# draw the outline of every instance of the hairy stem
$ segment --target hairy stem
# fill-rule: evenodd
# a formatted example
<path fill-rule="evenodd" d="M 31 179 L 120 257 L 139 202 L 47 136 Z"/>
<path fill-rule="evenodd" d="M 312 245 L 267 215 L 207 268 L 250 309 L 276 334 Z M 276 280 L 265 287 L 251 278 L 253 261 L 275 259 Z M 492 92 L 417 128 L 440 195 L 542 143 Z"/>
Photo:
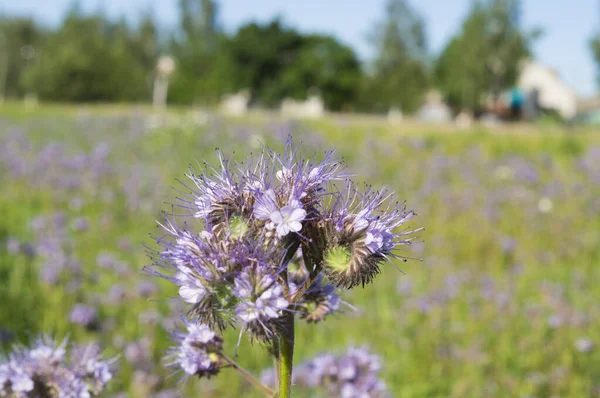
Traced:
<path fill-rule="evenodd" d="M 280 333 L 279 350 L 279 393 L 278 398 L 290 398 L 291 396 L 292 375 L 293 365 L 294 339 L 294 312 L 289 312 L 284 315 L 284 330 Z"/>
<path fill-rule="evenodd" d="M 234 361 L 230 358 L 222 354 L 221 357 L 230 365 L 237 371 L 249 382 L 265 393 L 269 397 L 273 397 L 276 392 L 270 388 L 264 385 L 250 373 L 241 367 Z"/>

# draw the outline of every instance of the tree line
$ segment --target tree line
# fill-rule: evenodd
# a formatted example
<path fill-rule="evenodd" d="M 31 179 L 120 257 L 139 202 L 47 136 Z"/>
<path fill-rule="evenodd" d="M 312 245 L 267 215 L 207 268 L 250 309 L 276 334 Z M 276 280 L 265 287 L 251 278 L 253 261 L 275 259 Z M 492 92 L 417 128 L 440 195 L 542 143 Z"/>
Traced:
<path fill-rule="evenodd" d="M 158 57 L 167 54 L 174 58 L 176 67 L 170 80 L 168 103 L 214 105 L 224 95 L 247 88 L 252 105 L 275 107 L 285 98 L 303 99 L 313 91 L 320 94 L 329 110 L 384 112 L 394 106 L 405 112 L 413 112 L 422 104 L 425 94 L 432 88 L 439 90 L 453 110 L 478 110 L 485 97 L 496 96 L 514 85 L 518 75 L 519 61 L 531 55 L 531 47 L 540 31 L 524 31 L 521 22 L 521 0 L 485 0 L 475 1 L 458 31 L 439 55 L 432 55 L 428 46 L 425 21 L 407 0 L 387 0 L 383 19 L 374 24 L 369 38 L 375 53 L 374 59 L 362 62 L 353 49 L 331 36 L 302 33 L 278 19 L 263 24 L 249 23 L 239 27 L 235 33 L 227 34 L 219 22 L 217 0 L 179 0 L 180 19 L 177 27 L 169 31 L 161 30 L 152 14 L 143 14 L 134 25 L 125 19 L 111 20 L 101 13 L 85 14 L 76 6 L 71 7 L 58 27 L 48 28 L 29 18 L 0 17 L 0 97 L 17 98 L 33 92 L 43 100 L 67 102 L 150 102 Z M 595 49 L 600 62 L 599 45 L 595 42 Z"/>

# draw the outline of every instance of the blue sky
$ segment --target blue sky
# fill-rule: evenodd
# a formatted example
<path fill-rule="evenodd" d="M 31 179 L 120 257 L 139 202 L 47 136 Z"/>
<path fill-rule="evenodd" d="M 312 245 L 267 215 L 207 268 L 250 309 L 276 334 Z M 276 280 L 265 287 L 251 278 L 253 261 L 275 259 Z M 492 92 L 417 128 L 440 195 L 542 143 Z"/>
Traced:
<path fill-rule="evenodd" d="M 566 82 L 585 97 L 596 93 L 595 70 L 588 44 L 593 32 L 600 29 L 600 5 L 598 0 L 524 0 L 523 18 L 526 29 L 539 26 L 545 30 L 545 36 L 538 41 L 534 49 L 537 59 L 556 69 Z M 220 0 L 220 19 L 228 31 L 234 31 L 239 25 L 252 20 L 267 21 L 280 14 L 287 23 L 303 31 L 313 31 L 332 34 L 347 44 L 352 45 L 363 59 L 371 57 L 371 50 L 366 38 L 368 32 L 373 23 L 382 17 L 385 0 Z M 459 28 L 472 0 L 413 0 L 412 4 L 426 18 L 430 45 L 433 52 L 438 53 L 447 41 Z M 101 9 L 112 16 L 137 15 L 144 10 L 152 10 L 163 27 L 170 27 L 178 23 L 177 0 L 80 0 L 83 8 L 90 11 Z M 0 0 L 0 12 L 12 15 L 31 15 L 46 23 L 57 24 L 73 0 Z"/>

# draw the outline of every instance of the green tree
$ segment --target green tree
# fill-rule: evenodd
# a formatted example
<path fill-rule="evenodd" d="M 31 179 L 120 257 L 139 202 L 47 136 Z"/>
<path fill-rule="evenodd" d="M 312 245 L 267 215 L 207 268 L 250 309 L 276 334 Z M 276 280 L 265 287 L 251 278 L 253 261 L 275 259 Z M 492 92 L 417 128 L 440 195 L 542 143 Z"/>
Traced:
<path fill-rule="evenodd" d="M 294 29 L 285 27 L 280 20 L 276 19 L 266 24 L 251 23 L 241 27 L 236 34 L 228 40 L 226 51 L 233 67 L 231 77 L 234 90 L 250 89 L 251 100 L 264 106 L 275 107 L 285 98 L 305 99 L 310 92 L 315 91 L 322 97 L 326 107 L 332 110 L 348 109 L 352 107 L 357 95 L 357 90 L 362 74 L 359 61 L 352 49 L 340 43 L 332 37 L 320 35 L 302 35 Z"/>
<path fill-rule="evenodd" d="M 365 97 L 369 102 L 372 108 L 376 110 L 385 110 L 391 106 L 396 106 L 408 112 L 414 111 L 421 103 L 429 84 L 427 61 L 428 57 L 425 27 L 424 21 L 406 0 L 388 0 L 385 10 L 385 19 L 375 26 L 372 39 L 376 49 L 376 57 L 372 70 L 365 84 Z"/>
<path fill-rule="evenodd" d="M 148 89 L 145 77 L 146 73 L 143 64 L 135 55 L 131 38 L 134 35 L 124 19 L 112 24 L 103 14 L 84 15 L 75 7 L 67 16 L 59 28 L 47 36 L 43 46 L 36 55 L 36 64 L 28 70 L 24 77 L 27 86 L 35 88 L 41 98 L 49 100 L 81 102 L 100 101 L 131 101 L 148 100 Z"/>
<path fill-rule="evenodd" d="M 227 55 L 223 50 L 227 40 L 218 22 L 218 3 L 213 0 L 180 0 L 179 4 L 180 12 L 180 24 L 179 29 L 171 40 L 170 49 L 177 61 L 177 67 L 174 74 L 169 92 L 169 101 L 177 103 L 190 103 L 194 102 L 213 103 L 217 101 L 223 93 L 227 91 L 231 85 L 228 80 L 230 65 Z"/>
<path fill-rule="evenodd" d="M 9 97 L 20 97 L 25 93 L 26 89 L 22 84 L 23 72 L 34 64 L 44 33 L 31 18 L 16 18 L 0 17 L 0 98 Z"/>
<path fill-rule="evenodd" d="M 530 56 L 532 43 L 540 34 L 539 30 L 528 32 L 523 31 L 520 20 L 521 4 L 520 0 L 488 0 L 481 2 L 475 2 L 466 19 L 459 34 L 451 40 L 438 59 L 435 69 L 435 80 L 451 107 L 456 111 L 467 109 L 475 111 L 481 107 L 485 98 L 490 96 L 496 101 L 501 93 L 515 84 L 518 77 L 520 61 Z"/>
<path fill-rule="evenodd" d="M 159 37 L 159 32 L 155 21 L 153 17 L 150 13 L 146 13 L 142 17 L 136 31 L 130 35 L 128 46 L 132 54 L 143 70 L 145 83 L 144 92 L 144 98 L 151 98 L 151 94 L 153 85 L 153 78 L 161 49 Z"/>
<path fill-rule="evenodd" d="M 322 98 L 327 109 L 336 111 L 352 109 L 355 103 L 362 74 L 360 62 L 352 49 L 340 43 L 334 37 L 318 35 L 310 35 L 302 37 L 302 43 L 295 56 L 295 62 L 286 65 L 281 75 L 281 79 L 278 83 L 292 98 L 305 99 L 310 90 L 317 90 Z"/>
<path fill-rule="evenodd" d="M 199 44 L 206 52 L 213 52 L 218 41 L 218 35 L 221 30 L 218 23 L 218 6 L 215 0 L 179 0 L 181 33 L 185 42 Z"/>
<path fill-rule="evenodd" d="M 303 45 L 303 38 L 297 31 L 283 27 L 280 20 L 275 20 L 265 25 L 260 25 L 256 23 L 252 23 L 242 26 L 233 37 L 228 40 L 227 51 L 234 65 L 234 72 L 232 78 L 234 89 L 250 89 L 251 102 L 256 102 L 266 106 L 276 106 L 281 99 L 290 96 L 298 95 L 296 83 L 282 85 L 282 75 L 297 62 L 299 53 Z M 287 80 L 294 80 L 289 76 Z"/>

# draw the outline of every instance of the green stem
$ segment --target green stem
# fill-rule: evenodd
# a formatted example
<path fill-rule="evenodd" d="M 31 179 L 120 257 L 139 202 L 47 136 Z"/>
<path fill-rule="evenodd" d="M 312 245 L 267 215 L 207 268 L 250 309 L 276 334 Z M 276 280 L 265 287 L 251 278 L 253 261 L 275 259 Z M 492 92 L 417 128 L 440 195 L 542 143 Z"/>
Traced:
<path fill-rule="evenodd" d="M 231 366 L 237 371 L 249 382 L 258 388 L 265 393 L 268 397 L 272 397 L 275 393 L 275 391 L 268 387 L 264 385 L 250 373 L 241 367 L 234 361 L 230 358 L 225 355 L 221 354 L 221 357 Z"/>
<path fill-rule="evenodd" d="M 284 328 L 280 335 L 279 353 L 280 357 L 279 362 L 280 366 L 279 377 L 279 393 L 278 398 L 290 398 L 291 396 L 292 375 L 293 363 L 294 339 L 294 312 L 289 312 L 284 315 Z"/>
<path fill-rule="evenodd" d="M 279 340 L 279 336 L 276 336 L 273 340 L 272 353 L 274 361 L 274 367 L 276 374 L 276 380 L 280 380 L 280 355 Z"/>

